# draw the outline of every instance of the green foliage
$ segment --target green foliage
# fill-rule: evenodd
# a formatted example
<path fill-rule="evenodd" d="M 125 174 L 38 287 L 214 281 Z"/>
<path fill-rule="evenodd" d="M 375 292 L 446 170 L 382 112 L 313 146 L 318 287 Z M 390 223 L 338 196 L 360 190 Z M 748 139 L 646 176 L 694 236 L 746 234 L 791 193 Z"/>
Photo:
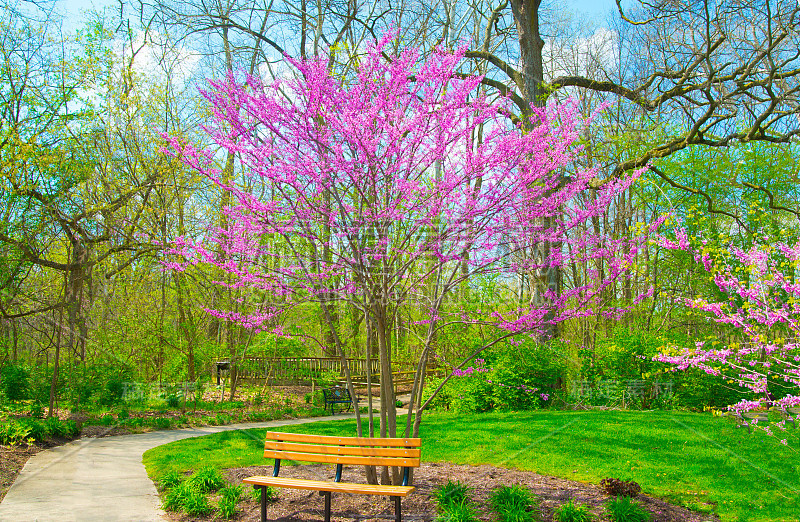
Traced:
<path fill-rule="evenodd" d="M 24 424 L 17 421 L 12 421 L 10 422 L 0 422 L 0 445 L 16 446 L 21 444 L 30 442 L 34 440 L 30 435 L 30 428 Z"/>
<path fill-rule="evenodd" d="M 451 504 L 444 510 L 439 513 L 435 518 L 435 522 L 479 522 L 475 511 L 469 499 L 466 499 L 458 503 Z"/>
<path fill-rule="evenodd" d="M 184 475 L 176 471 L 169 471 L 160 478 L 158 482 L 159 489 L 163 491 L 167 491 L 175 487 L 184 482 Z"/>
<path fill-rule="evenodd" d="M 18 445 L 23 443 L 40 442 L 45 440 L 49 437 L 57 437 L 70 439 L 76 437 L 79 431 L 74 421 L 70 420 L 63 421 L 54 417 L 45 419 L 28 418 L 12 419 L 4 422 L 0 422 L 0 444 L 9 445 Z"/>
<path fill-rule="evenodd" d="M 447 483 L 434 489 L 433 496 L 439 510 L 444 511 L 449 510 L 452 506 L 466 504 L 470 502 L 468 497 L 469 489 L 466 485 L 458 481 L 448 480 Z"/>
<path fill-rule="evenodd" d="M 212 510 L 205 493 L 196 486 L 187 481 L 175 485 L 175 486 L 166 491 L 162 503 L 165 510 L 172 511 L 183 511 L 192 516 L 203 516 L 209 514 Z"/>
<path fill-rule="evenodd" d="M 225 519 L 229 519 L 233 518 L 236 514 L 238 512 L 236 508 L 237 502 L 237 498 L 225 497 L 221 497 L 218 502 L 218 506 L 219 516 Z"/>
<path fill-rule="evenodd" d="M 430 407 L 434 409 L 451 411 L 459 413 L 478 413 L 496 410 L 503 411 L 516 411 L 536 409 L 547 403 L 541 394 L 550 395 L 557 390 L 566 372 L 566 366 L 563 347 L 556 345 L 541 345 L 528 340 L 516 345 L 510 343 L 487 350 L 463 370 L 467 375 L 453 376 L 432 401 Z M 423 400 L 427 400 L 444 378 L 430 378 L 423 392 Z"/>
<path fill-rule="evenodd" d="M 279 497 L 276 489 L 269 486 L 265 487 L 266 501 L 270 503 L 277 501 Z M 261 487 L 255 487 L 249 488 L 252 498 L 259 502 L 261 498 Z"/>
<path fill-rule="evenodd" d="M 191 485 L 186 482 L 182 482 L 167 490 L 167 491 L 163 498 L 162 504 L 165 510 L 172 511 L 180 511 L 189 501 L 188 499 L 195 493 Z"/>
<path fill-rule="evenodd" d="M 219 491 L 220 497 L 218 504 L 219 515 L 223 518 L 229 519 L 234 517 L 237 512 L 236 507 L 238 501 L 243 493 L 243 488 L 239 485 L 234 485 L 223 488 Z"/>
<path fill-rule="evenodd" d="M 194 488 L 203 493 L 213 492 L 225 486 L 226 483 L 219 470 L 213 466 L 206 466 L 199 469 L 189 477 L 187 482 Z"/>
<path fill-rule="evenodd" d="M 24 400 L 29 398 L 30 386 L 30 371 L 25 365 L 19 364 L 9 364 L 0 369 L 0 389 L 7 400 L 14 401 Z"/>
<path fill-rule="evenodd" d="M 577 504 L 571 499 L 554 510 L 553 516 L 555 521 L 560 522 L 590 522 L 594 517 L 589 510 L 588 506 L 578 503 Z"/>
<path fill-rule="evenodd" d="M 613 522 L 647 522 L 651 520 L 652 514 L 644 510 L 640 504 L 629 497 L 621 496 L 609 501 L 606 505 L 610 517 Z"/>
<path fill-rule="evenodd" d="M 500 522 L 533 522 L 536 518 L 534 513 L 531 509 L 532 505 L 536 503 L 537 499 L 527 488 L 519 485 L 502 486 L 494 491 L 489 498 L 492 509 L 497 513 Z"/>
<path fill-rule="evenodd" d="M 219 490 L 219 493 L 222 498 L 230 498 L 238 501 L 243 494 L 243 487 L 240 485 L 229 485 Z"/>

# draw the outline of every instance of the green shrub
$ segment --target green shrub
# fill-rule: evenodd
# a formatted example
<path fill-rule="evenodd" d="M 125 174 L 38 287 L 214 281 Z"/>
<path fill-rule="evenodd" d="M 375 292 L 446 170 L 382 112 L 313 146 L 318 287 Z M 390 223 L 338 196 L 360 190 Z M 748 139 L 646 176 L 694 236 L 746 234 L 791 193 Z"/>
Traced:
<path fill-rule="evenodd" d="M 594 518 L 587 505 L 581 504 L 576 504 L 571 498 L 568 502 L 555 509 L 553 515 L 555 521 L 560 522 L 590 522 Z"/>
<path fill-rule="evenodd" d="M 181 511 L 187 503 L 189 498 L 193 493 L 193 487 L 187 482 L 181 482 L 168 489 L 163 499 L 162 504 L 165 510 L 172 511 Z"/>
<path fill-rule="evenodd" d="M 200 492 L 205 493 L 216 491 L 226 485 L 226 483 L 219 470 L 212 466 L 207 466 L 197 470 L 187 481 L 193 488 Z"/>
<path fill-rule="evenodd" d="M 62 420 L 52 417 L 42 421 L 45 426 L 45 432 L 46 436 L 53 436 L 70 439 L 75 437 L 80 433 L 74 420 Z"/>
<path fill-rule="evenodd" d="M 637 502 L 629 497 L 621 496 L 609 501 L 606 505 L 610 517 L 613 522 L 647 522 L 651 520 L 652 514 L 648 512 Z"/>
<path fill-rule="evenodd" d="M 536 344 L 530 340 L 517 345 L 507 344 L 484 351 L 481 357 L 457 372 L 430 403 L 430 408 L 465 413 L 477 413 L 495 410 L 508 411 L 530 410 L 549 404 L 549 398 L 560 386 L 566 372 L 565 349 L 558 346 Z M 434 378 L 429 381 L 423 393 L 423 400 L 427 400 L 444 378 Z"/>
<path fill-rule="evenodd" d="M 277 490 L 271 487 L 267 486 L 266 488 L 266 501 L 269 503 L 277 501 L 279 497 L 278 498 Z M 254 486 L 253 488 L 249 488 L 253 499 L 260 502 L 261 496 L 260 488 Z"/>
<path fill-rule="evenodd" d="M 536 497 L 527 489 L 518 485 L 512 486 L 502 486 L 494 491 L 490 497 L 490 505 L 497 515 L 500 522 L 531 522 L 535 519 L 535 515 L 531 508 L 536 501 Z"/>
<path fill-rule="evenodd" d="M 172 426 L 172 419 L 165 417 L 153 417 L 148 420 L 148 424 L 155 429 L 158 430 L 170 429 Z"/>
<path fill-rule="evenodd" d="M 29 398 L 30 386 L 30 372 L 27 367 L 21 364 L 9 364 L 0 369 L 0 389 L 8 400 L 13 401 L 25 400 Z"/>
<path fill-rule="evenodd" d="M 212 510 L 212 509 L 205 494 L 193 488 L 190 488 L 190 492 L 188 496 L 184 498 L 182 508 L 189 516 L 203 516 L 209 514 Z"/>
<path fill-rule="evenodd" d="M 233 518 L 237 512 L 236 507 L 238 501 L 244 492 L 241 486 L 236 485 L 234 486 L 229 486 L 224 488 L 219 491 L 220 497 L 218 504 L 219 513 L 221 517 L 226 519 Z"/>
<path fill-rule="evenodd" d="M 24 424 L 17 421 L 12 421 L 10 422 L 0 422 L 0 445 L 16 446 L 21 444 L 30 442 L 34 440 L 30 435 L 30 428 Z"/>
<path fill-rule="evenodd" d="M 167 491 L 172 489 L 183 482 L 185 478 L 182 474 L 178 472 L 173 470 L 166 473 L 162 476 L 158 482 L 158 486 L 161 491 Z"/>
<path fill-rule="evenodd" d="M 40 419 L 44 419 L 44 408 L 41 402 L 35 400 L 30 406 L 29 413 L 32 418 Z"/>
<path fill-rule="evenodd" d="M 443 511 L 435 518 L 435 522 L 477 522 L 478 519 L 469 499 L 466 499 L 461 502 L 449 505 L 447 509 Z"/>
<path fill-rule="evenodd" d="M 469 488 L 465 485 L 458 481 L 454 482 L 449 479 L 447 483 L 434 489 L 433 496 L 439 510 L 443 512 L 448 510 L 453 506 L 471 503 L 468 497 Z"/>
<path fill-rule="evenodd" d="M 238 501 L 234 498 L 223 497 L 218 500 L 218 509 L 220 518 L 228 519 L 232 518 L 236 515 L 237 511 L 236 506 Z"/>
<path fill-rule="evenodd" d="M 177 408 L 179 407 L 181 402 L 180 398 L 177 394 L 173 393 L 171 393 L 166 396 L 166 403 L 169 408 Z"/>

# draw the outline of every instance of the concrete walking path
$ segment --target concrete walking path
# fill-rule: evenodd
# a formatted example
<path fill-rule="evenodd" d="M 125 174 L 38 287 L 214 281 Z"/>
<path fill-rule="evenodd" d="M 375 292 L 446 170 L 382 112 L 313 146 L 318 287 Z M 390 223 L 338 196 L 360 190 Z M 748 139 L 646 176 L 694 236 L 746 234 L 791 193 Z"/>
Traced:
<path fill-rule="evenodd" d="M 143 453 L 151 448 L 178 440 L 225 431 L 252 428 L 268 428 L 330 420 L 354 418 L 354 414 L 333 416 L 162 431 L 139 434 L 79 439 L 68 444 L 38 453 L 29 459 L 0 505 L 0 522 L 48 521 L 69 522 L 117 521 L 146 522 L 164 520 L 159 498 L 155 486 L 147 476 L 142 460 Z"/>

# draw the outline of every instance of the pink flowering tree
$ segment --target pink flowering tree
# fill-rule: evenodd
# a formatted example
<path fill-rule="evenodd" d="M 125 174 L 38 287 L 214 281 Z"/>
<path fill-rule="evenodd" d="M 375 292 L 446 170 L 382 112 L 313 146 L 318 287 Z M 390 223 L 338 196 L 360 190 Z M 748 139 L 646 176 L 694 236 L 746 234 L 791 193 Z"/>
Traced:
<path fill-rule="evenodd" d="M 746 250 L 731 246 L 720 249 L 704 245 L 698 251 L 691 246 L 685 231 L 679 230 L 675 241 L 661 241 L 664 247 L 694 251 L 696 261 L 702 263 L 725 298 L 721 300 L 709 300 L 701 298 L 687 299 L 685 303 L 688 307 L 707 313 L 715 322 L 733 327 L 733 340 L 711 343 L 700 341 L 692 348 L 676 349 L 674 353 L 661 355 L 656 359 L 676 365 L 678 370 L 695 368 L 735 383 L 752 393 L 752 397 L 729 407 L 731 411 L 742 413 L 758 409 L 775 408 L 784 410 L 800 405 L 800 281 L 797 276 L 800 259 L 800 243 L 793 245 L 773 242 L 767 237 L 756 240 L 752 247 Z M 784 422 L 777 425 L 784 429 Z"/>
<path fill-rule="evenodd" d="M 462 366 L 475 359 L 481 350 L 505 339 L 538 332 L 548 325 L 588 314 L 624 312 L 603 302 L 604 289 L 626 275 L 645 239 L 618 240 L 575 231 L 610 208 L 616 195 L 633 183 L 633 178 L 608 181 L 597 190 L 593 171 L 563 172 L 572 166 L 582 122 L 572 103 L 536 110 L 529 129 L 509 125 L 507 99 L 491 100 L 479 92 L 480 77 L 463 77 L 455 72 L 462 53 L 436 52 L 423 63 L 414 49 L 389 57 L 392 34 L 368 48 L 353 76 L 342 79 L 330 73 L 327 60 L 291 61 L 299 77 L 266 84 L 258 77 L 231 75 L 201 91 L 213 110 L 213 122 L 205 129 L 221 149 L 233 152 L 240 162 L 236 182 L 226 183 L 214 162 L 214 153 L 171 139 L 175 155 L 231 193 L 227 228 L 212 230 L 202 243 L 179 240 L 174 251 L 182 258 L 170 267 L 181 270 L 191 263 L 218 266 L 230 276 L 222 284 L 245 290 L 249 305 L 238 310 L 209 310 L 215 315 L 260 331 L 291 335 L 282 325 L 293 315 L 315 307 L 326 317 L 333 351 L 343 358 L 354 350 L 339 331 L 336 306 L 354 307 L 377 338 L 380 366 L 381 436 L 416 436 L 426 405 L 421 399 L 426 367 L 437 338 L 456 325 L 477 324 L 497 332 L 487 344 L 465 359 Z M 551 266 L 604 259 L 607 267 L 575 287 L 547 293 L 535 302 L 509 302 L 505 309 L 469 311 L 453 299 L 477 274 L 509 278 L 523 272 L 534 277 Z M 415 307 L 423 317 L 414 386 L 405 431 L 397 427 L 392 369 L 393 350 L 391 328 L 401 307 Z M 589 189 L 598 191 L 590 206 L 581 205 L 576 195 Z M 533 245 L 558 245 L 543 256 Z M 359 435 L 362 420 L 356 408 Z M 347 384 L 355 398 L 348 373 Z"/>

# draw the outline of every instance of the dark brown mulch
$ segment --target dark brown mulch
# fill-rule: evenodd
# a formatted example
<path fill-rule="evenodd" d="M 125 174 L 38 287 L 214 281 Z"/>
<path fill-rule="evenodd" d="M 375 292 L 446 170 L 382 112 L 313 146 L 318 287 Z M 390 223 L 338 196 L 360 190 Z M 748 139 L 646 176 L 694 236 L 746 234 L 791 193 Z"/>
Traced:
<path fill-rule="evenodd" d="M 31 445 L 20 447 L 12 447 L 0 445 L 0 502 L 3 499 L 6 493 L 29 458 L 45 448 L 37 445 Z"/>
<path fill-rule="evenodd" d="M 417 491 L 402 500 L 403 521 L 432 521 L 436 515 L 432 494 L 434 489 L 450 480 L 458 480 L 471 488 L 471 496 L 475 503 L 479 520 L 495 522 L 496 516 L 489 511 L 488 498 L 492 491 L 499 486 L 518 484 L 527 487 L 541 499 L 539 509 L 542 521 L 552 520 L 552 510 L 570 499 L 590 506 L 593 513 L 601 517 L 605 512 L 603 505 L 610 498 L 596 485 L 545 476 L 531 472 L 506 469 L 487 465 L 475 466 L 456 465 L 448 463 L 425 463 L 416 471 L 414 480 Z M 332 521 L 373 521 L 394 520 L 393 504 L 388 498 L 363 495 L 334 494 L 332 504 Z M 300 490 L 278 489 L 279 500 L 268 507 L 268 519 L 282 521 L 323 521 L 324 500 L 318 493 Z M 695 522 L 718 521 L 716 517 L 697 513 L 641 494 L 638 499 L 653 516 L 653 522 Z M 282 468 L 280 476 L 322 480 L 332 480 L 332 468 L 324 465 L 304 465 Z M 234 483 L 241 483 L 242 478 L 254 475 L 272 475 L 271 465 L 227 470 L 228 479 Z M 240 512 L 234 520 L 250 522 L 259 520 L 258 503 L 247 494 L 240 503 Z M 342 481 L 364 483 L 363 468 L 345 468 Z M 201 518 L 169 513 L 169 521 L 213 521 L 213 516 Z"/>

